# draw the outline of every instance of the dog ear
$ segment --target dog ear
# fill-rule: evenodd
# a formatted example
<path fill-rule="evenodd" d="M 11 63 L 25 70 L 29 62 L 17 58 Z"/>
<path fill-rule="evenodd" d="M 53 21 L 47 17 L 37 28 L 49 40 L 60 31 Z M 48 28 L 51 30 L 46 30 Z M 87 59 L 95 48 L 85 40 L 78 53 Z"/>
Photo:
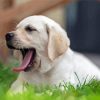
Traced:
<path fill-rule="evenodd" d="M 56 27 L 51 27 L 51 28 L 47 26 L 48 40 L 48 56 L 51 61 L 55 60 L 56 58 L 60 56 L 64 53 L 65 53 L 68 48 L 70 44 L 70 41 L 68 37 L 67 38 L 67 34 L 60 26 Z"/>

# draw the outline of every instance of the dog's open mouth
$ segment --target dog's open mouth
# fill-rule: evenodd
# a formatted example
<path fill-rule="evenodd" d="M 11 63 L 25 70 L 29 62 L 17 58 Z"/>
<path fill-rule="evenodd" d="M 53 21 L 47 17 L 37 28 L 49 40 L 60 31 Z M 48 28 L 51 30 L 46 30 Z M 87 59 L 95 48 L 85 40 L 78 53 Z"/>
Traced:
<path fill-rule="evenodd" d="M 29 71 L 27 70 L 31 69 L 32 65 L 33 65 L 36 54 L 36 50 L 34 49 L 20 49 L 21 53 L 22 53 L 23 59 L 22 64 L 18 67 L 13 69 L 13 71 L 19 72 L 22 71 Z"/>

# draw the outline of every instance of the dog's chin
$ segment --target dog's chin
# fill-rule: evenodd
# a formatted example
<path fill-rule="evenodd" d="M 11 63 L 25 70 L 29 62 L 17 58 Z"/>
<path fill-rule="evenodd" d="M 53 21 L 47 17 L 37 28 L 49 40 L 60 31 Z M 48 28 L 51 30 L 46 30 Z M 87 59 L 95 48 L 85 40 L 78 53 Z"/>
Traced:
<path fill-rule="evenodd" d="M 16 72 L 24 71 L 27 72 L 33 69 L 36 69 L 34 68 L 36 65 L 36 49 L 34 48 L 19 48 L 9 45 L 7 45 L 9 49 L 18 50 L 21 52 L 23 59 L 22 60 L 22 64 L 18 67 L 14 68 L 13 70 Z"/>

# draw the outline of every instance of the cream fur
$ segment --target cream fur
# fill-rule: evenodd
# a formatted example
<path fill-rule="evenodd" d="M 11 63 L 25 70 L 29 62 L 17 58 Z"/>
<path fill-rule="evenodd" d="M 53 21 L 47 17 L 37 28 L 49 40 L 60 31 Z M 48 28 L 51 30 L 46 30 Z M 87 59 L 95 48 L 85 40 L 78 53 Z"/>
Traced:
<path fill-rule="evenodd" d="M 32 47 L 36 48 L 37 54 L 37 62 L 39 62 L 41 59 L 41 65 L 39 68 L 37 63 L 37 67 L 35 70 L 32 70 L 28 72 L 20 72 L 18 79 L 12 84 L 11 89 L 11 90 L 18 91 L 22 90 L 22 86 L 24 82 L 25 83 L 40 85 L 45 84 L 53 85 L 57 85 L 61 82 L 69 82 L 75 86 L 78 84 L 79 84 L 79 82 L 75 74 L 76 72 L 79 79 L 81 83 L 83 83 L 87 76 L 87 83 L 92 78 L 95 76 L 96 79 L 100 79 L 100 71 L 97 67 L 96 65 L 95 65 L 84 56 L 81 54 L 75 52 L 70 49 L 70 42 L 68 38 L 67 33 L 61 28 L 62 27 L 52 20 L 44 16 L 30 16 L 21 21 L 17 26 L 16 31 L 14 32 L 16 35 L 16 40 L 17 38 L 19 44 L 18 47 L 25 47 L 29 48 Z M 29 24 L 35 28 L 37 29 L 37 31 L 32 33 L 33 34 L 28 34 L 24 29 L 25 26 L 27 25 Z M 58 38 L 58 35 L 60 35 L 59 39 L 55 39 Z M 52 33 L 52 38 L 50 37 L 51 35 Z M 47 35 L 49 34 L 49 36 Z M 47 33 L 48 31 L 48 34 Z M 49 40 L 50 39 L 52 40 Z M 15 44 L 16 46 L 16 43 Z"/>

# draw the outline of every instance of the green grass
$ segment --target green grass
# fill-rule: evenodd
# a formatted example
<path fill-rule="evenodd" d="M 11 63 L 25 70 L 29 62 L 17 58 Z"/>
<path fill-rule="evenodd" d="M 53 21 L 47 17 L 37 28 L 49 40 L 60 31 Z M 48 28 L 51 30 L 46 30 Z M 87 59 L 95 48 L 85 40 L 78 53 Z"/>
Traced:
<path fill-rule="evenodd" d="M 75 88 L 71 85 L 65 84 L 64 86 L 65 90 L 63 91 L 61 91 L 58 87 L 54 87 L 46 86 L 40 88 L 33 86 L 26 85 L 27 89 L 27 90 L 22 93 L 19 93 L 15 94 L 10 91 L 9 90 L 11 83 L 16 79 L 17 75 L 17 74 L 12 72 L 11 67 L 13 65 L 3 65 L 1 62 L 0 65 L 0 100 L 100 100 L 100 81 L 93 80 L 88 83 L 87 85 L 85 84 L 77 86 L 77 88 Z M 12 64 L 15 65 L 17 64 Z"/>

